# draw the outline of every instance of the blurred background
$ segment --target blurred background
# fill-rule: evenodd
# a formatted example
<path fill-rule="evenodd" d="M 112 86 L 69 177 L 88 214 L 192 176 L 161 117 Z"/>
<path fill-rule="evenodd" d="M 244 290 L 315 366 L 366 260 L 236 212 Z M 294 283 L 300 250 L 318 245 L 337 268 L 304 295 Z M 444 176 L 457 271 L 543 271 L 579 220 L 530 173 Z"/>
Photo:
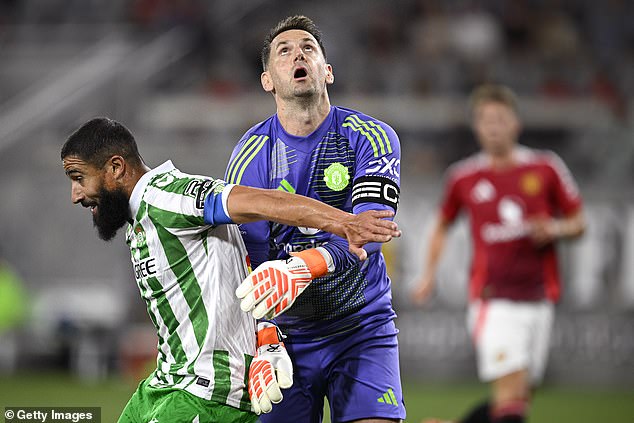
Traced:
<path fill-rule="evenodd" d="M 520 141 L 528 146 L 555 150 L 571 168 L 585 200 L 590 229 L 581 241 L 560 245 L 565 285 L 563 299 L 558 308 L 545 387 L 534 402 L 531 421 L 548 422 L 587 421 L 626 422 L 634 421 L 634 169 L 634 2 L 623 0 L 474 0 L 322 0 L 318 2 L 246 0 L 0 0 L 0 354 L 0 406 L 86 405 L 103 407 L 104 422 L 114 421 L 138 382 L 154 368 L 156 338 L 134 282 L 128 251 L 121 234 L 110 243 L 98 241 L 88 211 L 71 205 L 69 183 L 61 168 L 59 150 L 71 131 L 93 116 L 106 115 L 123 122 L 134 133 L 145 161 L 153 167 L 170 158 L 183 171 L 221 177 L 235 143 L 249 127 L 275 112 L 273 99 L 261 90 L 259 53 L 265 33 L 280 19 L 295 12 L 309 15 L 320 27 L 337 82 L 330 89 L 332 104 L 357 109 L 389 123 L 400 136 L 402 147 L 402 195 L 397 219 L 405 236 L 385 246 L 400 330 L 401 360 L 410 422 L 429 416 L 455 417 L 486 394 L 486 388 L 477 384 L 474 355 L 464 324 L 470 243 L 465 221 L 455 226 L 441 268 L 438 293 L 423 308 L 413 306 L 408 298 L 421 268 L 425 240 L 443 184 L 446 166 L 478 150 L 469 128 L 466 97 L 474 86 L 485 81 L 507 84 L 518 93 L 524 130 Z"/>

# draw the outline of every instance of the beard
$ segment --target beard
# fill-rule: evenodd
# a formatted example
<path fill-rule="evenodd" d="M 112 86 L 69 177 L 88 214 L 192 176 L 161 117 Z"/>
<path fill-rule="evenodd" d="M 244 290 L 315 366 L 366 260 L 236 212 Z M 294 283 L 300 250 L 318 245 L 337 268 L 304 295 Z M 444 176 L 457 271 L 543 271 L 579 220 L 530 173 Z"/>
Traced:
<path fill-rule="evenodd" d="M 93 216 L 93 224 L 97 229 L 99 237 L 105 241 L 109 241 L 114 238 L 118 230 L 131 220 L 131 215 L 128 198 L 122 189 L 118 188 L 112 191 L 109 191 L 102 187 L 99 192 L 99 203 L 97 207 L 97 212 Z"/>

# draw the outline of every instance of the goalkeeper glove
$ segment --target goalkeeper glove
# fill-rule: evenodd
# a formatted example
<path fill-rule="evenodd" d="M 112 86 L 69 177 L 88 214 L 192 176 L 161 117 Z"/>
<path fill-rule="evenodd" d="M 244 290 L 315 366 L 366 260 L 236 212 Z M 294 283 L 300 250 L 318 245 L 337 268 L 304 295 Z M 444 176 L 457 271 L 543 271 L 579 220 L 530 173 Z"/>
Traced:
<path fill-rule="evenodd" d="M 253 315 L 257 320 L 264 317 L 272 319 L 290 308 L 298 296 L 304 291 L 314 278 L 320 277 L 328 273 L 330 267 L 334 267 L 330 254 L 324 248 L 316 248 L 303 251 L 299 253 L 291 253 L 292 257 L 285 260 L 275 260 L 264 262 L 249 275 L 236 290 L 236 296 L 241 299 L 241 307 L 243 311 L 253 311 Z"/>
<path fill-rule="evenodd" d="M 272 405 L 280 402 L 283 398 L 280 388 L 284 389 L 292 387 L 293 381 L 293 372 L 292 363 L 283 343 L 281 340 L 282 336 L 277 326 L 269 322 L 259 322 L 257 330 L 257 347 L 256 354 L 249 368 L 249 376 L 248 389 L 252 405 L 256 414 L 267 413 L 272 410 Z"/>

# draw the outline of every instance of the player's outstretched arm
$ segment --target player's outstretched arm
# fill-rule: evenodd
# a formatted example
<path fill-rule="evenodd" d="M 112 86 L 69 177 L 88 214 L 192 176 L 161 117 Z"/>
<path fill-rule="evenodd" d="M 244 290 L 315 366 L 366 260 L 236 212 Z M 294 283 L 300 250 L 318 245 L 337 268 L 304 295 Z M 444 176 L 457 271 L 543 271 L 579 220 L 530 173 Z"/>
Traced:
<path fill-rule="evenodd" d="M 421 277 L 415 284 L 412 294 L 412 298 L 415 303 L 420 304 L 424 303 L 431 295 L 434 289 L 435 285 L 437 268 L 444 250 L 449 224 L 444 220 L 442 216 L 438 216 L 430 237 L 427 254 L 425 261 L 423 273 Z"/>
<path fill-rule="evenodd" d="M 396 223 L 388 220 L 382 220 L 395 214 L 391 211 L 368 211 L 356 215 L 345 212 L 313 199 L 304 196 L 292 194 L 277 190 L 270 190 L 241 186 L 234 186 L 227 199 L 227 207 L 229 215 L 235 223 L 246 223 L 259 220 L 269 220 L 288 225 L 315 228 L 338 235 L 347 239 L 350 246 L 350 251 L 363 260 L 367 257 L 367 253 L 360 247 L 371 242 L 387 242 L 401 234 Z"/>

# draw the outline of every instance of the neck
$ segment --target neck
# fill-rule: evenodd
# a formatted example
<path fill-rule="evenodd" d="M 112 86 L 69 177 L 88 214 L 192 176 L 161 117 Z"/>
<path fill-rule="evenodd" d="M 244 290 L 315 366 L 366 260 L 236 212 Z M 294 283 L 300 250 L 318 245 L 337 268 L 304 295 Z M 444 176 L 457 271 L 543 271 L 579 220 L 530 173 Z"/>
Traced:
<path fill-rule="evenodd" d="M 315 131 L 326 118 L 330 111 L 330 102 L 326 91 L 322 96 L 318 97 L 317 101 L 313 98 L 304 99 L 302 98 L 297 98 L 292 101 L 284 101 L 277 98 L 277 113 L 279 121 L 286 132 L 292 135 L 299 136 L 306 136 Z"/>
<path fill-rule="evenodd" d="M 515 164 L 515 160 L 514 149 L 507 150 L 509 151 L 501 152 L 496 154 L 492 153 L 489 153 L 488 156 L 490 158 L 492 167 L 497 168 L 502 168 L 500 169 L 511 167 Z"/>
<path fill-rule="evenodd" d="M 129 199 L 130 198 L 135 186 L 144 174 L 151 170 L 148 166 L 143 163 L 139 166 L 134 166 L 129 168 L 129 174 L 125 175 L 124 190 Z"/>

